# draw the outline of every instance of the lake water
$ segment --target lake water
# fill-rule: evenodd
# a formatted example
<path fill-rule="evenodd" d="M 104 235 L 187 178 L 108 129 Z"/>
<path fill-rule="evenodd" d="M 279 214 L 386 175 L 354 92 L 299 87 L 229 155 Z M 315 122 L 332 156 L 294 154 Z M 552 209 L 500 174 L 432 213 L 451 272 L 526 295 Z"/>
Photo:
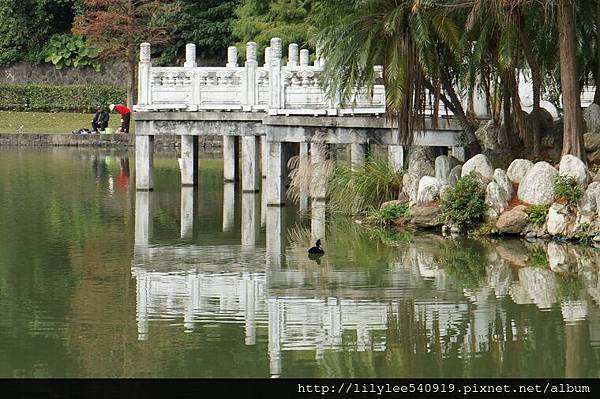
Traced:
<path fill-rule="evenodd" d="M 155 193 L 136 193 L 133 183 L 133 156 L 104 150 L 0 148 L 0 377 L 600 377 L 600 298 L 598 253 L 594 249 L 556 243 L 540 242 L 446 239 L 434 234 L 396 235 L 366 229 L 346 219 L 328 220 L 324 237 L 325 256 L 315 261 L 305 253 L 320 222 L 300 217 L 295 206 L 280 208 L 263 206 L 261 194 L 245 194 L 222 182 L 222 161 L 209 154 L 202 154 L 199 189 L 181 190 L 176 154 L 155 154 Z"/>

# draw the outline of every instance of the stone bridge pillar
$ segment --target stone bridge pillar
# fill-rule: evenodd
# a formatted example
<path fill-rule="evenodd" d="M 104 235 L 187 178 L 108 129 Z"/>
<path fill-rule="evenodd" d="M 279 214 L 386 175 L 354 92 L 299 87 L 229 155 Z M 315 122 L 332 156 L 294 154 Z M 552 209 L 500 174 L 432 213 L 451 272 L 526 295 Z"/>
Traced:
<path fill-rule="evenodd" d="M 180 237 L 186 239 L 191 239 L 194 235 L 194 222 L 197 206 L 197 188 L 192 186 L 185 186 L 181 188 L 181 214 Z"/>
<path fill-rule="evenodd" d="M 140 191 L 153 191 L 153 168 L 154 136 L 149 135 L 135 134 L 136 168 L 136 189 Z"/>
<path fill-rule="evenodd" d="M 398 171 L 403 169 L 404 161 L 404 147 L 400 145 L 389 145 L 388 148 L 388 160 L 390 164 L 394 169 Z"/>
<path fill-rule="evenodd" d="M 266 178 L 267 202 L 267 206 L 281 206 L 285 205 L 286 195 L 286 189 L 284 184 L 285 178 L 285 172 L 283 148 L 283 143 L 279 142 L 267 142 L 268 147 L 267 162 L 267 180 Z"/>
<path fill-rule="evenodd" d="M 198 136 L 186 135 L 181 135 L 181 163 L 180 167 L 181 173 L 181 182 L 182 186 L 198 186 L 198 168 L 199 164 L 198 160 L 199 154 L 199 140 Z"/>
<path fill-rule="evenodd" d="M 242 136 L 242 191 L 245 193 L 254 193 L 260 190 L 261 175 L 259 162 L 261 149 L 260 144 L 260 136 Z"/>
<path fill-rule="evenodd" d="M 309 153 L 309 143 L 300 143 L 299 147 L 299 153 L 300 159 L 299 164 L 300 170 L 305 170 L 308 168 L 310 160 Z M 302 191 L 299 196 L 299 211 L 306 211 L 308 208 L 308 193 Z"/>
<path fill-rule="evenodd" d="M 355 170 L 362 168 L 364 165 L 366 153 L 366 145 L 363 143 L 350 143 L 351 149 L 351 161 L 352 169 Z"/>
<path fill-rule="evenodd" d="M 229 232 L 233 230 L 235 226 L 235 184 L 231 182 L 225 182 L 224 185 L 223 208 L 223 215 L 222 228 L 223 232 Z"/>
<path fill-rule="evenodd" d="M 136 194 L 135 217 L 135 245 L 145 246 L 148 245 L 153 235 L 153 193 L 149 192 L 139 191 Z"/>
<path fill-rule="evenodd" d="M 222 152 L 223 150 L 224 168 L 224 182 L 233 182 L 237 180 L 239 175 L 239 140 L 237 136 L 223 135 L 223 145 Z"/>
<path fill-rule="evenodd" d="M 242 196 L 241 241 L 241 246 L 251 247 L 255 245 L 260 231 L 260 194 L 254 193 L 243 193 Z"/>

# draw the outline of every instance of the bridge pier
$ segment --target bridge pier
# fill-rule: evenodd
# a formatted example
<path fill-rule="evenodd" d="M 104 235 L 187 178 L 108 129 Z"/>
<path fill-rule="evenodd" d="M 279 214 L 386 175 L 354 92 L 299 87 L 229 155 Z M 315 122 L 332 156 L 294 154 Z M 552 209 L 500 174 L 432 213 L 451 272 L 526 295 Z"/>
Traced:
<path fill-rule="evenodd" d="M 198 186 L 198 170 L 199 144 L 198 136 L 186 135 L 181 135 L 181 182 L 182 186 Z"/>
<path fill-rule="evenodd" d="M 268 144 L 266 136 L 261 136 L 260 138 L 261 156 L 261 174 L 263 179 L 266 179 L 267 177 L 268 161 L 267 163 L 268 157 Z"/>
<path fill-rule="evenodd" d="M 466 151 L 464 147 L 452 147 L 451 154 L 452 152 L 452 156 L 462 162 L 465 162 L 466 158 Z"/>
<path fill-rule="evenodd" d="M 321 199 L 314 199 L 311 204 L 311 242 L 313 243 L 320 239 L 325 239 L 326 231 L 326 201 Z"/>
<path fill-rule="evenodd" d="M 364 166 L 365 159 L 366 153 L 366 143 L 351 143 L 350 146 L 351 157 L 350 155 L 351 161 L 351 165 L 353 170 L 359 169 Z"/>
<path fill-rule="evenodd" d="M 311 144 L 311 153 L 310 160 L 312 167 L 312 173 L 313 173 L 311 181 L 312 197 L 313 200 L 320 200 L 325 201 L 326 197 L 327 188 L 325 172 L 325 160 L 326 162 L 328 144 L 322 142 Z"/>
<path fill-rule="evenodd" d="M 299 146 L 299 164 L 300 170 L 306 170 L 310 161 L 309 158 L 309 143 L 300 143 Z M 302 191 L 299 196 L 299 209 L 301 212 L 308 210 L 308 194 Z"/>
<path fill-rule="evenodd" d="M 275 207 L 271 206 L 267 208 L 266 217 L 266 244 L 267 266 L 271 266 L 277 268 L 281 267 L 285 255 L 286 239 L 285 214 L 285 207 Z"/>
<path fill-rule="evenodd" d="M 194 217 L 196 213 L 197 205 L 197 188 L 192 186 L 183 186 L 181 189 L 181 216 L 180 237 L 186 239 L 193 238 L 194 234 Z"/>
<path fill-rule="evenodd" d="M 241 245 L 250 247 L 256 244 L 260 230 L 260 225 L 258 217 L 260 210 L 258 207 L 260 206 L 260 194 L 252 193 L 242 193 L 242 210 L 241 233 Z"/>
<path fill-rule="evenodd" d="M 397 171 L 402 170 L 404 163 L 404 147 L 400 145 L 388 145 L 388 160 L 391 166 Z"/>
<path fill-rule="evenodd" d="M 235 226 L 235 184 L 231 182 L 224 182 L 223 208 L 223 215 L 222 228 L 223 232 L 229 232 L 233 230 Z"/>
<path fill-rule="evenodd" d="M 259 137 L 255 136 L 242 136 L 242 191 L 245 193 L 257 193 L 260 189 L 260 182 L 261 178 L 260 171 L 260 153 L 261 149 L 260 144 Z"/>
<path fill-rule="evenodd" d="M 140 191 L 152 191 L 154 187 L 153 174 L 154 136 L 150 135 L 136 135 L 135 139 L 136 143 L 136 189 Z"/>
<path fill-rule="evenodd" d="M 224 164 L 224 182 L 233 182 L 239 179 L 239 139 L 237 136 L 227 135 L 223 135 L 223 143 L 222 147 Z"/>
<path fill-rule="evenodd" d="M 135 221 L 135 244 L 144 246 L 148 245 L 153 235 L 153 193 L 145 191 L 138 191 L 136 194 Z"/>
<path fill-rule="evenodd" d="M 267 206 L 281 206 L 285 205 L 286 196 L 285 183 L 284 163 L 283 144 L 282 142 L 268 142 L 267 169 L 267 180 L 266 184 L 267 196 Z"/>

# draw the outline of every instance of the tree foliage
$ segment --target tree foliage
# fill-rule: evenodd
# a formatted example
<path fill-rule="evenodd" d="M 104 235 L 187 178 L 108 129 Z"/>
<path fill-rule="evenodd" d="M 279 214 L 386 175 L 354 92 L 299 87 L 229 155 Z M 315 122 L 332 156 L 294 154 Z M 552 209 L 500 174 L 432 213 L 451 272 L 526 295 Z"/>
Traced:
<path fill-rule="evenodd" d="M 52 34 L 69 31 L 79 0 L 0 0 L 0 65 L 5 65 L 20 61 L 38 62 L 42 61 L 43 50 Z"/>
<path fill-rule="evenodd" d="M 254 41 L 259 45 L 259 55 L 261 55 L 264 47 L 268 46 L 271 38 L 276 37 L 281 38 L 285 47 L 290 43 L 297 43 L 302 46 L 308 45 L 311 33 L 316 32 L 311 23 L 311 17 L 318 0 L 245 0 L 236 11 L 237 18 L 233 24 L 233 34 L 239 40 L 238 44 L 243 53 L 247 42 Z"/>
<path fill-rule="evenodd" d="M 155 44 L 167 43 L 172 41 L 171 28 L 180 10 L 180 3 L 175 0 L 83 0 L 84 13 L 76 17 L 73 29 L 73 33 L 86 36 L 92 45 L 102 50 L 102 57 L 124 61 L 127 65 L 127 103 L 130 107 L 133 105 L 136 85 L 135 77 L 138 47 L 139 43 L 148 42 Z"/>

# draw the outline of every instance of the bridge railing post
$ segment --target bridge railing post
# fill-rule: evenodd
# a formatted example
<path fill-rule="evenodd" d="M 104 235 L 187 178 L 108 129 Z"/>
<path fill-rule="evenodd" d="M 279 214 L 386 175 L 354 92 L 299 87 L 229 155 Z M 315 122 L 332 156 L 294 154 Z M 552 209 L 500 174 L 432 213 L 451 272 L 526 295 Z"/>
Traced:
<path fill-rule="evenodd" d="M 192 94 L 190 98 L 192 104 L 188 104 L 188 109 L 192 111 L 196 111 L 200 103 L 201 94 L 200 92 L 201 88 L 200 87 L 198 74 L 195 71 L 192 76 L 192 87 L 191 85 Z M 198 66 L 196 59 L 196 45 L 192 43 L 188 43 L 186 46 L 186 56 L 184 64 L 184 68 L 197 68 Z"/>
<path fill-rule="evenodd" d="M 151 47 L 150 43 L 142 43 L 140 46 L 140 60 L 138 68 L 138 105 L 151 105 L 151 70 L 152 66 L 151 57 Z"/>
<path fill-rule="evenodd" d="M 282 40 L 279 38 L 271 38 L 270 65 L 270 88 L 269 95 L 270 93 L 269 108 L 269 115 L 277 115 L 279 109 L 283 108 L 282 81 L 281 77 L 282 57 Z"/>
<path fill-rule="evenodd" d="M 288 59 L 287 66 L 290 67 L 294 67 L 298 66 L 299 56 L 299 48 L 298 44 L 294 43 L 291 43 L 288 48 Z"/>
<path fill-rule="evenodd" d="M 244 78 L 245 80 L 242 89 L 244 91 L 242 94 L 242 107 L 243 111 L 252 111 L 254 106 L 257 104 L 257 83 L 256 72 L 258 67 L 257 56 L 257 44 L 254 42 L 248 42 L 246 46 L 246 60 L 245 64 L 246 72 Z"/>

